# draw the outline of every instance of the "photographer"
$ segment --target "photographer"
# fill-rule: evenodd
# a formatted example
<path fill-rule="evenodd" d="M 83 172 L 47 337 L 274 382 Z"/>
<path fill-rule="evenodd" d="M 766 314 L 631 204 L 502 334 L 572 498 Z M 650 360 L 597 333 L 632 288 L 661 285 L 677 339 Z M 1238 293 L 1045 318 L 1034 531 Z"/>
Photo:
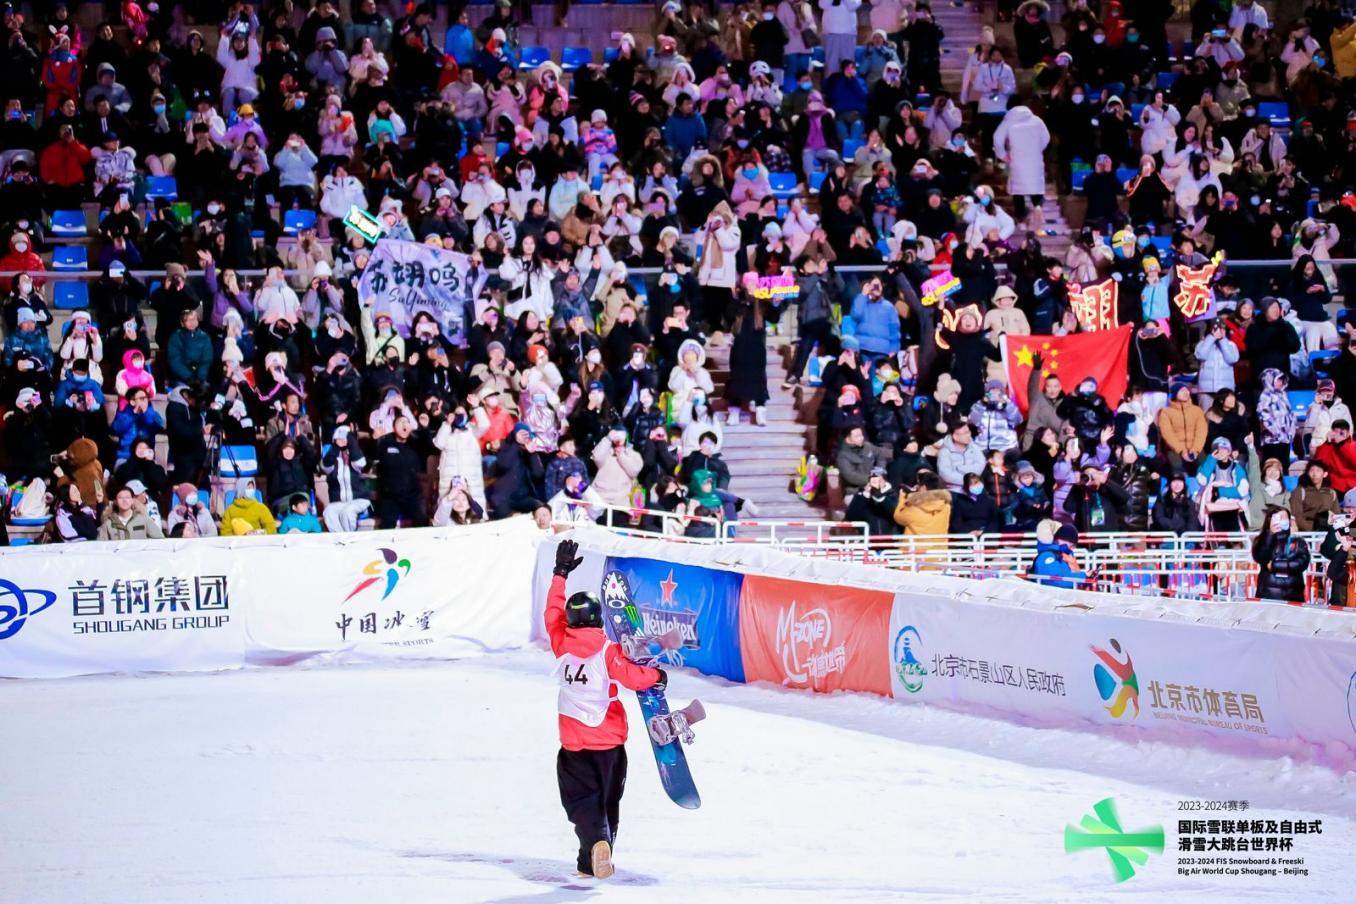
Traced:
<path fill-rule="evenodd" d="M 1292 535 L 1290 513 L 1278 508 L 1269 508 L 1265 514 L 1262 529 L 1252 545 L 1252 557 L 1259 566 L 1257 582 L 1257 594 L 1261 599 L 1300 603 L 1306 602 L 1305 574 L 1310 560 L 1307 542 Z"/>
<path fill-rule="evenodd" d="M 1356 490 L 1351 490 L 1342 498 L 1341 513 L 1331 516 L 1330 525 L 1319 551 L 1328 562 L 1327 577 L 1329 582 L 1328 601 L 1329 606 L 1346 607 L 1351 594 L 1351 580 L 1356 577 L 1356 570 L 1350 569 L 1352 549 L 1356 547 L 1356 539 L 1351 536 L 1351 523 L 1356 514 Z"/>
<path fill-rule="evenodd" d="M 170 460 L 175 481 L 195 484 L 204 478 L 204 466 L 207 459 L 207 439 L 213 432 L 207 418 L 204 403 L 206 389 L 199 383 L 191 383 L 171 391 L 166 411 L 167 431 L 170 447 Z"/>
<path fill-rule="evenodd" d="M 351 428 L 346 425 L 340 425 L 334 429 L 331 446 L 325 452 L 321 466 L 326 478 L 328 489 L 328 504 L 322 509 L 326 528 L 330 532 L 351 532 L 357 530 L 357 520 L 371 508 L 367 480 L 362 473 L 367 463 L 357 444 L 350 444 Z"/>
<path fill-rule="evenodd" d="M 1083 467 L 1078 484 L 1071 488 L 1063 506 L 1064 510 L 1074 516 L 1074 524 L 1081 533 L 1101 533 L 1121 530 L 1124 524 L 1126 509 L 1131 499 L 1125 488 L 1108 478 L 1109 472 L 1102 465 L 1090 464 Z"/>

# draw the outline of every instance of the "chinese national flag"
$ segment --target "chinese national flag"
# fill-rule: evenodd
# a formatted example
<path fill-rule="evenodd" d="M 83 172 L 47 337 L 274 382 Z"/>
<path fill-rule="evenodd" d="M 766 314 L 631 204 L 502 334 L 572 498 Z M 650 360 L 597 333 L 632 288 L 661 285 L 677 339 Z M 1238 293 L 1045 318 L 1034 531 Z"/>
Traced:
<path fill-rule="evenodd" d="M 1065 336 L 1049 336 L 1035 335 L 1021 336 L 1005 335 L 1002 340 L 1004 357 L 1012 397 L 1024 415 L 1028 409 L 1027 386 L 1036 353 L 1042 357 L 1042 374 L 1059 376 L 1066 393 L 1074 392 L 1079 382 L 1088 377 L 1096 379 L 1100 393 L 1113 410 L 1120 404 L 1129 382 L 1128 349 L 1132 326 L 1127 324 L 1112 330 L 1078 333 Z"/>

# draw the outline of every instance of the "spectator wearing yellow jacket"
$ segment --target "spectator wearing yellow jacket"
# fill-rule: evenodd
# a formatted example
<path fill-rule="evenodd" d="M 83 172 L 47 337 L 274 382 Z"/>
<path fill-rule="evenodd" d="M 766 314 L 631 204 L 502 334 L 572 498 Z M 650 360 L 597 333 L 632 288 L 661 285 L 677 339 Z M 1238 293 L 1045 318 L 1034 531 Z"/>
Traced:
<path fill-rule="evenodd" d="M 242 477 L 237 480 L 235 498 L 223 514 L 220 535 L 225 536 L 242 536 L 256 533 L 277 534 L 278 524 L 267 507 L 255 499 L 256 481 L 250 477 Z"/>

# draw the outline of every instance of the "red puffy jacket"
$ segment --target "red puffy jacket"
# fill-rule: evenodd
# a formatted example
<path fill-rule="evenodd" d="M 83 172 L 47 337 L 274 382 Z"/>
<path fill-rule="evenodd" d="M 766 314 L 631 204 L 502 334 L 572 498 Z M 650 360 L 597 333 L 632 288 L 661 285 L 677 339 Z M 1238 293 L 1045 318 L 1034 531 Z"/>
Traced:
<path fill-rule="evenodd" d="M 1318 446 L 1311 454 L 1311 460 L 1322 463 L 1329 473 L 1329 484 L 1340 496 L 1356 486 L 1356 442 L 1347 440 L 1340 443 L 1326 442 Z"/>
<path fill-rule="evenodd" d="M 557 657 L 567 653 L 582 657 L 594 656 L 608 640 L 602 628 L 569 628 L 565 622 L 566 579 L 556 575 L 552 580 L 544 619 L 553 652 Z M 561 746 L 567 750 L 604 750 L 625 744 L 628 733 L 628 723 L 623 704 L 613 696 L 602 724 L 593 728 L 576 719 L 562 714 L 558 717 Z M 610 644 L 605 655 L 607 672 L 610 679 L 632 690 L 645 690 L 659 681 L 659 670 L 635 664 L 625 657 L 618 645 Z"/>

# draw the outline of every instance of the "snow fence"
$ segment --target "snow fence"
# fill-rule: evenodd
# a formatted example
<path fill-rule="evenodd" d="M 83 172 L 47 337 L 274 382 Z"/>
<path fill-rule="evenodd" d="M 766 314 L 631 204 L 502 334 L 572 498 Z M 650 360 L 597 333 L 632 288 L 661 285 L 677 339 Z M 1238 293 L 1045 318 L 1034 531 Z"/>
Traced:
<path fill-rule="evenodd" d="M 618 570 L 627 578 L 648 634 L 679 629 L 684 645 L 668 661 L 737 682 L 765 681 L 803 690 L 868 692 L 1032 725 L 1082 728 L 1129 738 L 1140 736 L 1283 752 L 1300 742 L 1323 746 L 1330 757 L 1347 763 L 1356 752 L 1356 620 L 1344 613 L 1259 603 L 1209 603 L 1062 590 L 1014 580 L 971 580 L 804 557 L 757 546 L 682 544 L 618 536 L 600 529 L 581 528 L 569 535 L 580 543 L 586 562 L 570 577 L 567 590 L 599 590 L 605 573 Z M 554 541 L 539 546 L 534 587 L 533 639 L 543 640 L 541 615 L 554 561 Z"/>
<path fill-rule="evenodd" d="M 532 558 L 543 534 L 528 517 L 475 526 L 334 534 L 26 546 L 0 554 L 0 676 L 45 678 L 111 672 L 216 670 L 258 663 L 288 663 L 319 656 L 356 660 L 399 658 L 448 658 L 522 646 L 527 635 Z"/>

